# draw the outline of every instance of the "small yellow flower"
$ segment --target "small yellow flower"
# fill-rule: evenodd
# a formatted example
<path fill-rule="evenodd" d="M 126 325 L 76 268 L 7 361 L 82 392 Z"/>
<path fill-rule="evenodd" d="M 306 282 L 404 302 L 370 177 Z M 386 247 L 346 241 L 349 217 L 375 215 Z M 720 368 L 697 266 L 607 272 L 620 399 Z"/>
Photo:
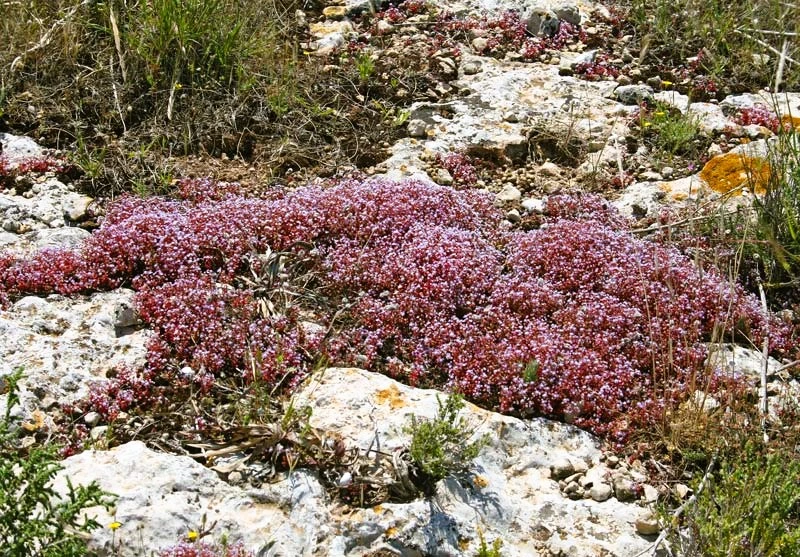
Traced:
<path fill-rule="evenodd" d="M 662 84 L 663 87 L 668 87 L 674 84 L 673 83 L 673 82 L 666 80 L 662 80 L 661 84 Z"/>
<path fill-rule="evenodd" d="M 198 532 L 194 530 L 190 530 L 187 535 L 188 540 L 193 542 L 197 540 L 199 538 L 199 534 Z"/>
<path fill-rule="evenodd" d="M 658 111 L 653 114 L 656 116 L 664 116 L 666 113 L 662 111 Z"/>
<path fill-rule="evenodd" d="M 121 527 L 122 525 L 122 523 L 118 521 L 114 521 L 108 525 L 108 528 L 114 531 Z"/>
<path fill-rule="evenodd" d="M 646 121 L 642 123 L 642 126 L 646 128 L 651 126 L 652 124 L 651 122 L 647 121 Z"/>

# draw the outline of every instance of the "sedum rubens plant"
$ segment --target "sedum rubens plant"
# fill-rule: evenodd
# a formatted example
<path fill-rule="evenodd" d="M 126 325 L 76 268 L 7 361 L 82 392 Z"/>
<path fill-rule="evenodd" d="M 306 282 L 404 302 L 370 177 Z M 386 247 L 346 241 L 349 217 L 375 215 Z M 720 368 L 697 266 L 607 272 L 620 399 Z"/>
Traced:
<path fill-rule="evenodd" d="M 262 378 L 270 384 L 303 378 L 320 354 L 330 361 L 366 366 L 416 384 L 450 389 L 486 407 L 525 416 L 540 415 L 571 421 L 597 433 L 624 440 L 633 415 L 645 421 L 679 398 L 699 372 L 708 384 L 716 381 L 713 371 L 703 369 L 707 343 L 721 330 L 729 338 L 746 333 L 757 344 L 768 329 L 771 353 L 780 354 L 797 348 L 787 325 L 763 314 L 757 300 L 715 273 L 701 270 L 676 250 L 636 238 L 625 220 L 598 197 L 551 196 L 543 228 L 526 232 L 504 232 L 499 225 L 502 217 L 489 196 L 475 191 L 457 191 L 425 182 L 349 179 L 326 188 L 308 187 L 266 198 L 247 198 L 232 185 L 203 180 L 183 181 L 181 200 L 121 198 L 110 206 L 102 226 L 77 250 L 48 250 L 23 261 L 0 255 L 0 293 L 11 299 L 27 293 L 78 293 L 129 285 L 135 288 L 138 311 L 153 333 L 146 370 L 121 375 L 97 395 L 92 405 L 109 405 L 108 412 L 155 403 L 159 395 L 147 386 L 176 380 L 176 371 L 186 364 L 199 371 L 193 379 L 206 389 L 218 375 L 249 370 L 246 354 L 260 353 Z M 268 315 L 258 309 L 262 292 L 239 279 L 253 271 L 260 252 L 301 253 L 316 278 L 309 287 L 324 293 L 325 303 Z M 301 323 L 311 318 L 331 334 L 315 333 Z"/>

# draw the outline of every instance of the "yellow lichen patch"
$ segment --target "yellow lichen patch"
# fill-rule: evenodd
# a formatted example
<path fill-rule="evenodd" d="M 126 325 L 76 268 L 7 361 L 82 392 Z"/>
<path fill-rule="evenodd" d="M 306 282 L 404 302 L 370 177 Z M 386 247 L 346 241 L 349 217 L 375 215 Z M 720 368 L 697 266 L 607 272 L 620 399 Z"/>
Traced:
<path fill-rule="evenodd" d="M 333 19 L 341 19 L 345 17 L 347 13 L 347 7 L 343 6 L 328 6 L 323 9 L 323 15 L 328 18 Z"/>
<path fill-rule="evenodd" d="M 473 482 L 475 486 L 481 489 L 486 488 L 489 484 L 489 483 L 488 479 L 483 476 L 479 475 L 477 475 L 473 478 Z"/>
<path fill-rule="evenodd" d="M 28 431 L 36 431 L 42 428 L 44 424 L 45 420 L 45 416 L 43 412 L 37 409 L 38 410 L 34 410 L 31 416 L 31 421 L 25 421 L 21 424 L 23 428 Z"/>
<path fill-rule="evenodd" d="M 722 194 L 740 195 L 744 187 L 756 194 L 764 194 L 770 178 L 770 167 L 767 161 L 759 158 L 750 157 L 735 153 L 726 153 L 717 156 L 708 161 L 701 171 L 700 176 L 712 190 Z"/>
<path fill-rule="evenodd" d="M 800 117 L 796 116 L 793 116 L 789 114 L 786 114 L 781 117 L 781 123 L 784 129 L 789 129 L 800 130 Z"/>
<path fill-rule="evenodd" d="M 390 527 L 386 530 L 384 535 L 388 538 L 390 538 L 394 536 L 398 533 L 398 529 L 395 527 Z"/>
<path fill-rule="evenodd" d="M 397 386 L 393 385 L 388 388 L 378 391 L 375 396 L 376 402 L 379 404 L 389 404 L 391 409 L 395 409 L 400 408 L 406 405 L 406 403 L 401 394 Z"/>

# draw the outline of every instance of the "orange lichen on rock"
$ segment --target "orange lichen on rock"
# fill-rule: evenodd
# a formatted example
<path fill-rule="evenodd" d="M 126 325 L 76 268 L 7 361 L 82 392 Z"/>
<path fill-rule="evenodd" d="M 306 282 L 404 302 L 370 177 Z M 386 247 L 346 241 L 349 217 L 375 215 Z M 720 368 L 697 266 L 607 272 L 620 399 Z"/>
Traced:
<path fill-rule="evenodd" d="M 391 409 L 395 409 L 400 408 L 406 405 L 406 403 L 397 387 L 393 385 L 388 388 L 378 391 L 375 396 L 376 400 L 378 404 L 389 404 Z"/>
<path fill-rule="evenodd" d="M 765 193 L 771 174 L 770 165 L 766 160 L 735 153 L 727 153 L 717 156 L 708 161 L 700 173 L 700 178 L 712 189 L 720 194 L 740 195 L 745 187 L 752 192 L 760 195 Z"/>
<path fill-rule="evenodd" d="M 781 122 L 783 129 L 789 129 L 800 130 L 800 117 L 789 115 L 791 114 L 784 114 L 781 118 Z"/>

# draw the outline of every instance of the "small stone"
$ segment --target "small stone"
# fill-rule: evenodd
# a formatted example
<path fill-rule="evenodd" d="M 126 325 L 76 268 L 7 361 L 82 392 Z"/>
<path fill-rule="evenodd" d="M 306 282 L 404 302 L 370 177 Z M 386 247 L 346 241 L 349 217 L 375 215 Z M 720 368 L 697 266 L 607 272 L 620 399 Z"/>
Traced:
<path fill-rule="evenodd" d="M 601 502 L 605 501 L 609 499 L 613 493 L 612 487 L 605 483 L 595 483 L 591 488 L 589 493 L 592 499 L 597 502 Z"/>
<path fill-rule="evenodd" d="M 574 25 L 580 25 L 581 21 L 581 17 L 578 8 L 575 6 L 570 4 L 567 4 L 554 8 L 555 15 L 561 20 Z"/>
<path fill-rule="evenodd" d="M 653 171 L 647 171 L 640 173 L 638 177 L 639 181 L 648 182 L 654 182 L 663 181 L 663 176 L 657 172 Z"/>
<path fill-rule="evenodd" d="M 465 75 L 473 75 L 478 73 L 482 71 L 482 64 L 478 61 L 468 61 L 462 65 L 463 71 Z"/>
<path fill-rule="evenodd" d="M 577 482 L 572 482 L 567 484 L 563 491 L 567 495 L 578 493 L 580 491 L 582 497 L 582 490 L 580 486 Z"/>
<path fill-rule="evenodd" d="M 651 87 L 655 91 L 660 90 L 662 85 L 662 79 L 658 76 L 652 76 L 646 80 L 646 84 Z"/>
<path fill-rule="evenodd" d="M 235 485 L 241 483 L 243 479 L 242 473 L 238 471 L 233 471 L 228 474 L 228 482 Z"/>
<path fill-rule="evenodd" d="M 626 105 L 637 105 L 646 100 L 649 100 L 653 98 L 653 90 L 651 87 L 644 85 L 620 85 L 614 92 L 615 97 L 622 103 Z"/>
<path fill-rule="evenodd" d="M 420 119 L 413 119 L 408 121 L 407 127 L 407 131 L 410 137 L 426 137 L 427 126 L 426 122 Z"/>
<path fill-rule="evenodd" d="M 645 503 L 653 503 L 657 502 L 659 495 L 658 490 L 654 486 L 647 484 L 642 485 L 643 495 L 643 499 Z"/>
<path fill-rule="evenodd" d="M 575 469 L 573 464 L 568 458 L 560 458 L 550 466 L 552 479 L 557 480 L 565 479 L 575 473 Z"/>
<path fill-rule="evenodd" d="M 575 57 L 572 63 L 573 68 L 574 67 L 581 64 L 590 64 L 594 62 L 596 58 L 598 51 L 597 49 L 592 49 L 586 51 Z"/>
<path fill-rule="evenodd" d="M 644 517 L 637 519 L 635 524 L 636 532 L 641 535 L 646 536 L 657 535 L 661 529 L 659 524 L 657 518 L 652 515 L 652 513 L 649 513 Z"/>
<path fill-rule="evenodd" d="M 619 74 L 616 79 L 617 83 L 621 86 L 628 86 L 632 84 L 632 80 L 629 76 L 624 74 Z"/>
<path fill-rule="evenodd" d="M 83 420 L 88 426 L 92 427 L 99 423 L 101 417 L 99 413 L 92 411 L 85 413 Z"/>
<path fill-rule="evenodd" d="M 447 186 L 452 184 L 454 180 L 450 172 L 443 168 L 438 168 L 435 172 L 433 176 L 433 180 L 438 184 Z"/>
<path fill-rule="evenodd" d="M 661 175 L 666 179 L 670 179 L 674 176 L 674 172 L 675 172 L 673 168 L 669 166 L 666 166 L 661 169 Z"/>
<path fill-rule="evenodd" d="M 619 463 L 619 459 L 616 455 L 610 454 L 606 457 L 606 458 L 605 462 L 608 467 L 614 469 L 612 468 L 616 468 Z"/>
<path fill-rule="evenodd" d="M 481 53 L 487 49 L 488 45 L 488 39 L 481 37 L 476 37 L 472 42 L 472 47 L 476 52 Z"/>
<path fill-rule="evenodd" d="M 511 184 L 507 182 L 503 187 L 501 191 L 496 195 L 496 199 L 500 202 L 506 203 L 507 202 L 520 202 L 522 194 L 520 190 Z"/>
<path fill-rule="evenodd" d="M 556 164 L 552 162 L 548 161 L 542 164 L 538 169 L 538 173 L 543 176 L 553 177 L 557 177 L 561 175 L 561 168 Z"/>
<path fill-rule="evenodd" d="M 544 209 L 544 200 L 540 199 L 528 198 L 521 202 L 521 205 L 524 210 L 529 213 L 536 213 L 541 214 Z"/>
<path fill-rule="evenodd" d="M 5 219 L 2 223 L 2 227 L 5 231 L 13 233 L 18 233 L 20 229 L 20 224 L 18 221 L 11 219 Z"/>
<path fill-rule="evenodd" d="M 516 209 L 512 209 L 506 213 L 506 220 L 507 220 L 513 224 L 520 222 L 521 218 L 521 216 L 518 210 Z"/>
<path fill-rule="evenodd" d="M 90 431 L 90 437 L 93 441 L 97 441 L 102 438 L 106 436 L 108 430 L 108 426 L 95 426 Z"/>
<path fill-rule="evenodd" d="M 567 477 L 563 480 L 565 484 L 565 485 L 571 483 L 575 482 L 576 483 L 580 483 L 579 481 L 583 474 L 579 472 L 571 475 Z"/>
<path fill-rule="evenodd" d="M 64 196 L 61 203 L 64 218 L 70 221 L 77 222 L 84 220 L 88 217 L 88 210 L 94 200 L 90 197 L 72 192 Z"/>
<path fill-rule="evenodd" d="M 624 476 L 615 477 L 613 484 L 615 497 L 622 502 L 634 501 L 637 497 L 637 484 L 630 479 Z"/>
<path fill-rule="evenodd" d="M 323 15 L 327 18 L 337 20 L 342 19 L 346 16 L 347 12 L 347 6 L 328 6 L 323 9 Z"/>
<path fill-rule="evenodd" d="M 681 500 L 687 499 L 692 492 L 691 488 L 682 483 L 678 483 L 673 488 L 675 495 Z"/>
<path fill-rule="evenodd" d="M 385 20 L 379 20 L 376 27 L 378 34 L 383 35 L 389 34 L 394 28 L 392 24 Z"/>
<path fill-rule="evenodd" d="M 134 308 L 129 303 L 123 302 L 119 302 L 115 309 L 115 317 L 114 326 L 117 331 L 140 325 L 142 322 Z"/>

